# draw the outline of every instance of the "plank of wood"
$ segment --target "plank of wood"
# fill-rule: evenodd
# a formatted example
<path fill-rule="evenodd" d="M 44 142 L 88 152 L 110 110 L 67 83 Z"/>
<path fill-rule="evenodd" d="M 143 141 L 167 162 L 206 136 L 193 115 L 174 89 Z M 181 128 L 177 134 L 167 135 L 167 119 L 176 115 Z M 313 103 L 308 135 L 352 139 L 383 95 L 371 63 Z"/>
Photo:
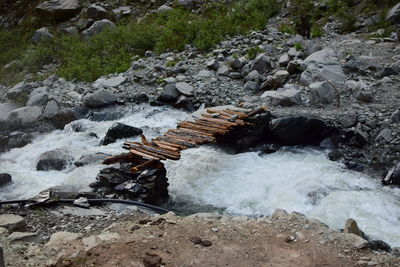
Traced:
<path fill-rule="evenodd" d="M 178 125 L 179 128 L 187 128 L 195 130 L 205 131 L 214 134 L 225 134 L 229 131 L 227 130 L 223 130 L 211 127 L 200 125 L 194 123 L 188 122 L 183 122 Z"/>
<path fill-rule="evenodd" d="M 190 132 L 204 136 L 214 137 L 214 134 L 208 132 L 197 130 L 187 128 L 183 127 L 181 127 L 175 130 L 182 130 L 188 132 Z"/>
<path fill-rule="evenodd" d="M 219 113 L 218 117 L 216 117 L 211 114 L 207 113 L 205 113 L 201 114 L 202 117 L 211 118 L 216 118 L 229 120 L 230 119 L 234 116 L 231 115 L 222 113 Z"/>
<path fill-rule="evenodd" d="M 147 145 L 151 145 L 149 141 L 148 141 L 144 135 L 141 135 L 141 140 L 143 144 Z"/>
<path fill-rule="evenodd" d="M 159 144 L 159 143 L 163 145 L 170 146 L 168 147 L 173 147 L 179 150 L 183 150 L 188 148 L 188 146 L 181 145 L 174 143 L 168 142 L 164 140 L 161 140 L 158 138 L 154 139 L 151 141 L 157 144 Z"/>
<path fill-rule="evenodd" d="M 158 137 L 157 140 L 165 141 L 169 143 L 185 146 L 188 148 L 192 148 L 196 147 L 196 145 L 191 143 L 179 140 L 166 136 L 160 136 L 162 137 Z"/>
<path fill-rule="evenodd" d="M 155 156 L 153 156 L 147 153 L 144 153 L 140 151 L 134 150 L 136 149 L 131 149 L 130 152 L 134 154 L 142 157 L 149 160 L 160 160 L 162 159 Z"/>
<path fill-rule="evenodd" d="M 162 159 L 169 159 L 176 160 L 180 159 L 180 155 L 175 155 L 168 153 L 164 151 L 157 150 L 147 146 L 139 144 L 140 145 L 133 144 L 135 145 L 131 145 L 132 149 L 134 149 L 140 152 L 146 153 L 159 158 Z"/>
<path fill-rule="evenodd" d="M 126 161 L 135 159 L 136 157 L 130 153 L 124 153 L 122 154 L 109 157 L 106 158 L 102 163 L 106 165 L 109 165 L 117 163 L 122 161 Z"/>
<path fill-rule="evenodd" d="M 207 140 L 211 142 L 215 140 L 216 138 L 212 136 L 203 135 L 199 133 L 196 133 L 192 131 L 187 131 L 180 129 L 173 129 L 175 130 L 170 130 L 166 132 L 169 134 L 184 136 L 190 136 L 196 138 L 203 139 Z"/>
<path fill-rule="evenodd" d="M 167 157 L 180 157 L 180 152 L 178 151 L 168 151 L 152 145 L 149 142 L 149 145 L 142 144 L 137 142 L 133 142 L 131 146 L 133 148 L 140 147 L 151 152 L 158 153 Z"/>
<path fill-rule="evenodd" d="M 244 119 L 249 118 L 262 113 L 266 112 L 267 108 L 266 107 L 263 107 L 259 108 L 249 113 L 244 115 L 240 115 L 240 118 Z"/>
<path fill-rule="evenodd" d="M 198 139 L 191 137 L 187 136 L 183 136 L 167 134 L 166 136 L 177 140 L 186 142 L 190 143 L 194 145 L 198 145 L 208 143 L 210 143 L 210 141 L 203 139 Z"/>
<path fill-rule="evenodd" d="M 132 173 L 136 173 L 137 172 L 142 171 L 151 167 L 152 167 L 158 163 L 160 162 L 156 160 L 148 160 L 143 163 L 131 168 L 130 170 Z"/>
<path fill-rule="evenodd" d="M 233 122 L 226 120 L 221 119 L 209 118 L 204 117 L 198 120 L 205 121 L 206 121 L 214 124 L 226 126 L 231 126 L 233 127 L 238 126 L 242 126 L 244 125 L 244 121 L 243 123 L 237 122 Z"/>
<path fill-rule="evenodd" d="M 224 111 L 224 112 L 232 115 L 246 116 L 247 114 L 247 113 L 235 111 L 233 110 L 227 109 L 225 110 Z"/>
<path fill-rule="evenodd" d="M 159 147 L 162 148 L 172 151 L 181 151 L 178 148 L 168 145 L 161 141 L 152 140 L 153 143 Z"/>
<path fill-rule="evenodd" d="M 232 126 L 226 126 L 220 125 L 213 123 L 196 119 L 195 122 L 196 125 L 199 125 L 208 127 L 218 129 L 218 130 L 229 131 Z"/>

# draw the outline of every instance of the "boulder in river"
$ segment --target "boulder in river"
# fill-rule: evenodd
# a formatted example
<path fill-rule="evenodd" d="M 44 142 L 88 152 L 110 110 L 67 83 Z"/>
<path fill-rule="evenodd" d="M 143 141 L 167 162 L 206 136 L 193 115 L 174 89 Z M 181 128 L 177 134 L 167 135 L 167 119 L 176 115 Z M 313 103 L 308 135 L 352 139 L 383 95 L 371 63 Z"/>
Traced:
<path fill-rule="evenodd" d="M 61 149 L 53 149 L 55 150 L 48 151 L 40 155 L 37 162 L 36 169 L 39 171 L 44 171 L 55 170 L 59 171 L 65 169 L 67 165 L 67 164 L 73 161 L 73 157 L 70 153 L 65 150 Z"/>
<path fill-rule="evenodd" d="M 81 167 L 87 165 L 96 163 L 100 163 L 106 158 L 112 155 L 108 154 L 107 154 L 99 152 L 100 153 L 91 154 L 82 156 L 79 160 L 74 162 L 74 165 L 77 167 Z"/>
<path fill-rule="evenodd" d="M 133 137 L 139 135 L 140 135 L 144 132 L 139 128 L 138 128 L 120 123 L 114 123 L 108 130 L 105 137 L 101 140 L 100 145 L 107 145 L 114 142 L 119 139 Z"/>
<path fill-rule="evenodd" d="M 325 122 L 319 118 L 308 115 L 294 115 L 296 116 L 291 116 L 274 119 L 270 121 L 269 127 L 271 132 L 277 140 L 279 144 L 284 145 L 306 145 L 319 144 L 328 132 L 328 128 Z"/>
<path fill-rule="evenodd" d="M 3 186 L 8 184 L 12 182 L 12 176 L 10 174 L 6 173 L 1 173 L 0 176 L 0 187 L 4 187 Z"/>
<path fill-rule="evenodd" d="M 381 182 L 385 185 L 393 185 L 400 186 L 400 162 L 398 162 L 387 174 L 385 178 Z"/>
<path fill-rule="evenodd" d="M 111 105 L 116 103 L 117 101 L 117 97 L 113 94 L 106 90 L 100 90 L 90 94 L 89 94 L 84 97 L 83 101 L 86 107 L 91 108 L 99 108 Z"/>

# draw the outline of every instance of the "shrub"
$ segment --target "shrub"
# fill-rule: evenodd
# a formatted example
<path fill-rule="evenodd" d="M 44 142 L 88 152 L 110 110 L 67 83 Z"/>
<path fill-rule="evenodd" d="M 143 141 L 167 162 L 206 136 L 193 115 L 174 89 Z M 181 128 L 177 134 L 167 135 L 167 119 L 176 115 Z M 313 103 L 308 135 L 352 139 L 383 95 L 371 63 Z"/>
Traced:
<path fill-rule="evenodd" d="M 247 52 L 246 54 L 247 58 L 252 59 L 253 59 L 260 53 L 266 52 L 263 49 L 258 46 L 254 46 L 256 47 L 252 47 L 248 49 L 247 48 Z"/>

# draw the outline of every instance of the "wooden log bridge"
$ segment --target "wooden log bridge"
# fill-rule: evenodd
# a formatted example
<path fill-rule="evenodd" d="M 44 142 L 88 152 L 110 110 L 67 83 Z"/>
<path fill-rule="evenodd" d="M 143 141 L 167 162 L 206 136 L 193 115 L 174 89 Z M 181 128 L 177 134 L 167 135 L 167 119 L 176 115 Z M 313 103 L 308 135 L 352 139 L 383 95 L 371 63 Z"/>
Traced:
<path fill-rule="evenodd" d="M 197 116 L 192 115 L 191 119 L 179 123 L 176 129 L 171 129 L 159 137 L 155 138 L 150 141 L 143 135 L 141 135 L 141 142 L 134 142 L 126 141 L 122 146 L 129 152 L 118 155 L 109 157 L 103 161 L 103 164 L 109 165 L 124 161 L 133 163 L 136 165 L 129 170 L 133 173 L 140 172 L 150 168 L 160 168 L 164 165 L 160 162 L 167 159 L 174 160 L 179 160 L 181 156 L 181 151 L 190 148 L 196 147 L 203 144 L 207 144 L 216 143 L 218 138 L 229 133 L 234 129 L 245 126 L 255 126 L 246 120 L 250 118 L 266 111 L 264 107 L 253 110 L 246 110 L 232 107 L 224 109 L 210 108 L 206 109 Z"/>

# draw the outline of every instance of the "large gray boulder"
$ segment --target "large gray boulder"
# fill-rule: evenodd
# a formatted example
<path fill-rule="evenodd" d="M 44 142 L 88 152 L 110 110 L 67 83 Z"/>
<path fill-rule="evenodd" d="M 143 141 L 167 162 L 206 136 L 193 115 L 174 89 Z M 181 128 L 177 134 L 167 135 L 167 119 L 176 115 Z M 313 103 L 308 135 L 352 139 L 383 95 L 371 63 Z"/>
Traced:
<path fill-rule="evenodd" d="M 372 89 L 371 88 L 368 84 L 361 80 L 360 81 L 356 81 L 351 80 L 347 82 L 346 83 L 346 88 L 350 89 L 352 93 L 352 96 L 356 101 L 361 102 L 368 103 L 372 102 L 374 98 L 374 94 Z"/>
<path fill-rule="evenodd" d="M 322 82 L 318 82 L 314 83 L 309 86 L 313 102 L 315 103 L 330 104 L 334 101 L 335 97 L 335 90 L 328 82 L 324 81 Z"/>
<path fill-rule="evenodd" d="M 9 102 L 7 103 L 1 103 L 0 106 L 0 122 L 6 120 L 10 112 L 18 108 L 18 106 L 13 103 Z"/>
<path fill-rule="evenodd" d="M 25 105 L 26 101 L 27 101 L 29 96 L 33 89 L 33 85 L 29 83 L 22 82 L 16 85 L 12 88 L 7 91 L 6 95 L 8 99 L 16 103 L 22 104 Z"/>
<path fill-rule="evenodd" d="M 82 32 L 83 38 L 88 39 L 102 32 L 106 29 L 112 29 L 116 27 L 114 23 L 109 20 L 105 19 L 101 19 L 103 20 L 97 21 L 87 29 Z"/>
<path fill-rule="evenodd" d="M 47 42 L 53 39 L 53 33 L 52 35 L 47 27 L 43 27 L 35 31 L 32 37 L 32 42 L 36 44 L 43 42 Z"/>
<path fill-rule="evenodd" d="M 72 162 L 74 158 L 73 157 L 68 151 L 61 149 L 57 149 L 45 152 L 39 156 L 37 163 L 36 168 L 39 171 L 44 171 L 55 170 L 59 171 L 65 169 L 68 164 Z"/>
<path fill-rule="evenodd" d="M 303 61 L 303 67 L 305 70 L 301 75 L 301 82 L 307 86 L 313 83 L 320 81 L 324 81 L 325 79 L 329 81 L 339 88 L 343 86 L 346 80 L 346 77 L 343 70 L 338 58 L 337 52 L 331 48 L 327 48 L 316 52 L 312 54 Z"/>
<path fill-rule="evenodd" d="M 45 18 L 60 20 L 66 19 L 76 14 L 80 9 L 79 1 L 77 0 L 50 0 L 42 3 L 36 7 L 36 11 L 42 16 Z"/>
<path fill-rule="evenodd" d="M 117 97 L 113 94 L 106 90 L 100 90 L 93 93 L 86 95 L 83 99 L 84 105 L 89 108 L 99 108 L 114 104 L 117 102 Z"/>
<path fill-rule="evenodd" d="M 176 90 L 181 94 L 189 97 L 194 95 L 194 87 L 189 84 L 185 82 L 179 82 L 175 84 Z"/>
<path fill-rule="evenodd" d="M 20 215 L 8 214 L 0 214 L 0 227 L 3 227 L 9 230 L 10 231 L 24 231 L 25 229 L 26 223 L 23 217 L 19 216 Z"/>
<path fill-rule="evenodd" d="M 120 123 L 114 123 L 108 130 L 105 137 L 101 140 L 100 145 L 107 145 L 114 142 L 119 139 L 127 138 L 137 136 L 142 134 L 144 132 L 139 128 L 135 127 L 128 125 L 127 125 Z"/>
<path fill-rule="evenodd" d="M 11 129 L 25 128 L 32 125 L 33 124 L 41 117 L 42 113 L 42 108 L 37 106 L 26 106 L 28 107 L 24 107 L 16 109 L 10 112 L 5 122 Z"/>
<path fill-rule="evenodd" d="M 26 105 L 29 106 L 44 106 L 46 105 L 49 98 L 49 95 L 47 91 L 47 87 L 40 87 L 32 91 L 30 95 Z"/>
<path fill-rule="evenodd" d="M 285 87 L 281 88 L 276 91 L 267 91 L 260 97 L 264 99 L 270 100 L 273 105 L 289 106 L 300 105 L 302 104 L 301 94 L 301 90 L 294 85 L 285 85 Z"/>
<path fill-rule="evenodd" d="M 400 21 L 400 3 L 399 3 L 394 6 L 394 7 L 390 9 L 388 13 L 387 12 L 386 20 L 390 22 L 395 23 Z"/>
<path fill-rule="evenodd" d="M 260 75 L 264 74 L 267 70 L 268 71 L 272 69 L 272 66 L 271 59 L 264 54 L 260 54 L 252 61 L 251 66 L 251 70 L 257 70 Z"/>
<path fill-rule="evenodd" d="M 158 102 L 159 101 L 166 103 L 171 104 L 175 103 L 178 99 L 180 95 L 174 84 L 167 84 L 163 89 L 163 90 L 161 94 L 158 98 Z"/>
<path fill-rule="evenodd" d="M 382 181 L 383 184 L 386 185 L 393 185 L 400 186 L 400 162 L 399 162 L 390 170 L 389 171 L 386 176 Z"/>
<path fill-rule="evenodd" d="M 101 6 L 100 6 L 96 4 L 93 4 L 87 8 L 86 11 L 86 16 L 89 18 L 96 20 L 106 19 L 109 18 L 109 14 L 107 10 Z"/>

